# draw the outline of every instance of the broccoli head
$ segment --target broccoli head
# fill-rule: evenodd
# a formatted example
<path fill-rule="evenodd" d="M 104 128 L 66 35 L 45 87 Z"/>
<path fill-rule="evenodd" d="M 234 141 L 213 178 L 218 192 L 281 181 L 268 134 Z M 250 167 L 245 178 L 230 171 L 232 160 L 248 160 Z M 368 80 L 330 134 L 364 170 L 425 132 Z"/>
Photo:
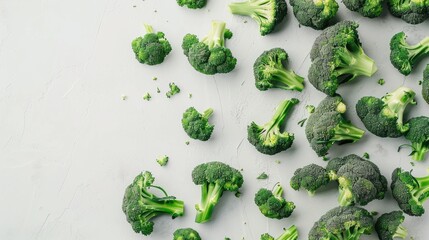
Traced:
<path fill-rule="evenodd" d="M 290 100 L 285 100 L 278 106 L 274 115 L 271 120 L 263 125 L 258 125 L 253 121 L 247 128 L 248 136 L 248 140 L 259 152 L 270 155 L 273 155 L 282 151 L 286 150 L 291 147 L 294 139 L 294 135 L 285 131 L 281 132 L 280 128 L 285 119 L 292 107 L 300 101 L 294 98 Z"/>
<path fill-rule="evenodd" d="M 132 42 L 132 48 L 137 60 L 141 63 L 149 65 L 156 65 L 162 63 L 167 55 L 171 52 L 172 48 L 168 40 L 165 38 L 165 34 L 163 32 L 159 32 L 155 33 L 152 26 L 145 24 L 145 28 L 147 33 L 142 37 L 135 38 Z"/>
<path fill-rule="evenodd" d="M 206 5 L 207 1 L 208 0 L 176 0 L 179 6 L 185 6 L 191 9 L 195 9 L 202 8 Z"/>
<path fill-rule="evenodd" d="M 391 186 L 392 194 L 394 198 L 397 202 L 402 211 L 407 214 L 413 216 L 421 216 L 424 214 L 425 210 L 423 206 L 424 202 L 429 198 L 429 176 L 419 177 L 414 177 L 410 171 L 405 171 L 400 168 L 398 168 L 393 171 L 392 176 L 392 181 Z"/>
<path fill-rule="evenodd" d="M 400 87 L 392 92 L 387 94 L 380 99 L 372 96 L 367 96 L 362 98 L 357 102 L 356 107 L 357 114 L 367 129 L 372 133 L 380 137 L 390 137 L 394 138 L 402 136 L 404 132 L 408 131 L 409 127 L 409 124 L 405 124 L 403 120 L 403 114 L 408 104 L 415 104 L 414 98 L 416 93 L 412 89 L 405 87 Z"/>
<path fill-rule="evenodd" d="M 373 224 L 373 219 L 371 213 L 364 209 L 359 207 L 348 206 L 346 207 L 337 207 L 329 211 L 320 218 L 314 225 L 310 231 L 308 239 L 311 240 L 359 240 L 362 234 L 370 235 L 374 229 Z"/>
<path fill-rule="evenodd" d="M 260 30 L 260 34 L 263 36 L 268 34 L 272 32 L 275 28 L 284 18 L 287 14 L 287 5 L 285 0 L 249 0 L 242 2 L 236 2 L 229 4 L 230 13 L 239 15 L 248 16 L 254 19 L 258 23 Z"/>
<path fill-rule="evenodd" d="M 416 64 L 425 56 L 429 55 L 429 37 L 425 38 L 417 44 L 413 45 L 409 45 L 406 40 L 406 36 L 404 32 L 399 32 L 392 37 L 390 43 L 390 49 L 391 51 L 390 56 L 390 60 L 392 64 L 398 71 L 404 75 L 409 75 Z"/>
<path fill-rule="evenodd" d="M 173 234 L 173 240 L 201 240 L 201 238 L 198 232 L 191 228 L 184 228 L 180 229 L 177 229 Z"/>
<path fill-rule="evenodd" d="M 199 113 L 194 107 L 189 107 L 183 114 L 182 121 L 182 125 L 185 131 L 189 137 L 203 141 L 207 141 L 210 137 L 213 131 L 214 126 L 208 122 L 209 117 L 213 114 L 213 109 L 209 108 L 210 109 L 205 110 L 203 114 Z"/>
<path fill-rule="evenodd" d="M 149 235 L 152 233 L 154 225 L 152 218 L 153 218 L 159 215 L 166 214 L 171 215 L 173 218 L 184 215 L 184 205 L 183 201 L 177 199 L 173 196 L 169 196 L 161 187 L 153 185 L 155 179 L 150 172 L 146 171 L 135 177 L 134 182 L 126 188 L 123 200 L 122 209 L 126 216 L 127 220 L 131 225 L 133 229 L 136 233 L 141 233 L 144 235 Z M 166 196 L 158 196 L 148 191 L 151 188 L 155 188 L 161 191 Z"/>
<path fill-rule="evenodd" d="M 175 95 L 179 93 L 180 93 L 181 90 L 180 89 L 174 82 L 170 82 L 172 83 L 169 83 L 169 87 L 170 89 L 166 93 L 167 98 L 170 98 Z"/>
<path fill-rule="evenodd" d="M 255 195 L 254 201 L 263 215 L 269 218 L 281 219 L 289 217 L 293 212 L 295 208 L 295 204 L 292 202 L 288 202 L 283 196 L 283 189 L 280 184 L 276 184 L 272 191 L 264 188 L 261 188 Z"/>
<path fill-rule="evenodd" d="M 377 70 L 374 60 L 369 57 L 364 53 L 358 34 L 357 29 L 359 25 L 355 22 L 351 21 L 343 21 L 324 29 L 320 36 L 316 38 L 310 53 L 310 57 L 312 61 L 309 71 L 308 78 L 311 84 L 317 89 L 330 96 L 334 96 L 339 85 L 350 81 L 359 76 L 372 76 Z"/>
<path fill-rule="evenodd" d="M 294 240 L 298 239 L 298 231 L 295 225 L 293 225 L 287 229 L 285 229 L 284 233 L 280 236 L 276 238 L 273 237 L 267 233 L 266 233 L 262 235 L 261 236 L 260 240 Z"/>
<path fill-rule="evenodd" d="M 429 104 L 429 64 L 428 64 L 425 69 L 423 73 L 422 90 L 422 95 L 425 101 Z"/>
<path fill-rule="evenodd" d="M 336 15 L 339 7 L 337 2 L 334 0 L 290 0 L 290 5 L 292 6 L 294 15 L 295 17 L 301 25 L 310 27 L 314 29 L 319 30 L 326 28 L 332 21 Z"/>
<path fill-rule="evenodd" d="M 342 115 L 346 112 L 346 106 L 342 101 L 342 97 L 338 95 L 333 97 L 328 96 L 323 100 L 320 103 L 313 113 L 309 116 L 305 130 L 306 136 L 312 148 L 317 154 L 319 156 L 325 156 L 334 143 L 344 144 L 358 141 L 364 135 L 364 131 L 356 127 Z"/>
<path fill-rule="evenodd" d="M 288 70 L 284 67 L 283 62 L 286 62 L 288 59 L 288 55 L 284 49 L 278 48 L 274 48 L 263 52 L 256 60 L 253 66 L 255 81 L 256 88 L 262 91 L 264 91 L 270 88 L 278 88 L 288 90 L 293 90 L 302 91 L 304 87 L 303 82 L 304 78 L 294 73 L 294 71 Z"/>
<path fill-rule="evenodd" d="M 429 4 L 427 1 L 423 0 L 387 0 L 388 8 L 392 15 L 396 17 L 400 18 L 406 22 L 412 24 L 418 24 L 423 22 L 429 18 L 429 10 L 428 12 Z"/>
<path fill-rule="evenodd" d="M 239 171 L 226 164 L 219 162 L 210 162 L 201 164 L 195 167 L 192 172 L 192 176 L 193 182 L 197 185 L 201 185 L 201 202 L 196 205 L 197 214 L 195 220 L 198 223 L 203 223 L 210 220 L 215 206 L 216 206 L 224 191 L 238 192 L 243 183 L 243 176 Z"/>
<path fill-rule="evenodd" d="M 196 35 L 188 34 L 183 37 L 182 48 L 190 63 L 195 70 L 207 75 L 213 75 L 219 73 L 228 73 L 234 69 L 237 61 L 233 56 L 231 50 L 225 47 L 225 40 L 232 38 L 232 32 L 224 27 L 227 25 L 223 22 L 217 21 L 212 21 L 210 33 L 200 41 L 199 40 Z"/>
<path fill-rule="evenodd" d="M 383 8 L 383 0 L 343 0 L 344 5 L 350 10 L 353 11 L 360 13 L 361 15 L 365 17 L 372 18 L 378 17 L 382 14 Z"/>
<path fill-rule="evenodd" d="M 331 175 L 326 169 L 318 165 L 314 164 L 309 165 L 302 167 L 304 168 L 299 168 L 294 172 L 294 176 L 291 178 L 290 183 L 291 187 L 295 190 L 299 190 L 301 188 L 305 189 L 311 196 L 315 194 L 316 190 L 317 190 L 321 187 L 325 186 L 333 180 L 335 175 Z"/>
<path fill-rule="evenodd" d="M 402 211 L 393 211 L 393 212 L 382 214 L 377 220 L 375 224 L 375 229 L 378 235 L 380 240 L 392 240 L 395 238 L 400 238 L 405 239 L 407 235 L 408 235 L 407 230 L 402 224 L 405 219 L 405 218 Z"/>
<path fill-rule="evenodd" d="M 429 152 L 429 117 L 423 116 L 413 118 L 408 121 L 409 126 L 409 130 L 404 137 L 411 142 L 412 153 L 411 153 L 413 160 L 420 161 L 424 159 L 427 152 Z"/>

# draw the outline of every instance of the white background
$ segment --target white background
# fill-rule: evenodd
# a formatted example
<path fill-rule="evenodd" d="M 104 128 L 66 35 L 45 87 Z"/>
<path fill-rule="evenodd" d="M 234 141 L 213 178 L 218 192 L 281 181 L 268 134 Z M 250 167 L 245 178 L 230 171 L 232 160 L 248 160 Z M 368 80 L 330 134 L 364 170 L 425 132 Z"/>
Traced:
<path fill-rule="evenodd" d="M 278 237 L 284 228 L 296 223 L 303 239 L 319 216 L 337 205 L 335 185 L 311 198 L 303 191 L 293 191 L 289 186 L 289 181 L 295 169 L 310 163 L 325 164 L 310 148 L 298 121 L 307 117 L 305 104 L 317 104 L 325 96 L 306 81 L 306 88 L 302 93 L 280 90 L 258 91 L 254 86 L 252 64 L 262 51 L 275 47 L 285 48 L 290 58 L 289 67 L 306 78 L 310 62 L 308 54 L 319 31 L 299 26 L 289 6 L 288 15 L 275 33 L 262 37 L 252 19 L 230 14 L 227 9 L 228 1 L 209 0 L 207 7 L 199 11 L 178 7 L 174 0 L 97 0 L 56 1 L 52 0 L 0 0 L 0 239 L 14 240 L 43 239 L 172 239 L 172 232 L 179 227 L 194 227 L 204 239 L 257 239 L 264 231 Z M 354 104 L 364 95 L 381 96 L 403 84 L 416 90 L 418 105 L 411 107 L 408 117 L 428 114 L 429 106 L 423 101 L 418 83 L 428 59 L 419 63 L 411 75 L 404 77 L 389 63 L 389 40 L 394 33 L 404 30 L 413 44 L 429 34 L 429 22 L 413 26 L 391 16 L 387 11 L 378 19 L 366 19 L 346 9 L 340 2 L 339 19 L 353 19 L 360 23 L 359 33 L 366 53 L 376 61 L 379 70 L 372 78 L 360 78 L 341 86 L 340 91 L 349 107 L 347 115 L 357 126 L 364 128 L 355 113 Z M 166 216 L 155 218 L 155 230 L 149 238 L 134 233 L 121 210 L 123 191 L 137 174 L 147 169 L 155 175 L 158 185 L 164 186 L 168 193 L 186 201 L 186 216 L 173 220 Z M 183 35 L 190 32 L 202 37 L 209 31 L 211 19 L 225 20 L 235 36 L 226 43 L 238 60 L 237 68 L 229 74 L 210 76 L 201 75 L 189 65 L 180 47 Z M 210 223 L 197 225 L 194 221 L 194 204 L 199 201 L 200 188 L 192 183 L 190 174 L 195 165 L 212 160 L 222 161 L 244 171 L 245 183 L 239 200 L 229 193 L 224 194 Z M 288 119 L 287 130 L 296 136 L 293 148 L 271 157 L 261 154 L 246 140 L 246 126 L 253 120 L 261 124 L 268 121 L 278 103 L 293 96 L 302 100 Z M 367 151 L 389 181 L 392 170 L 398 165 L 411 170 L 409 148 L 397 153 L 397 147 L 407 141 L 403 139 L 381 139 L 368 132 L 359 143 L 332 147 L 330 156 L 342 156 L 352 153 L 360 155 Z M 172 44 L 173 50 L 162 65 L 155 66 L 142 65 L 135 60 L 130 44 L 133 39 L 144 33 L 143 23 L 152 24 L 155 30 L 163 31 Z M 271 188 L 277 181 L 284 185 L 286 198 L 296 203 L 297 207 L 291 218 L 280 220 L 266 219 L 253 203 L 254 193 L 261 187 Z M 184 145 L 189 139 L 181 127 L 181 115 L 191 105 L 202 111 L 210 106 L 215 110 L 211 121 L 216 127 L 209 142 L 190 141 L 190 145 Z M 429 214 L 422 217 L 407 217 L 405 224 L 415 239 L 427 239 Z M 367 210 L 384 212 L 398 209 L 389 191 L 383 201 L 376 200 L 366 206 Z M 173 81 L 183 90 L 171 99 L 164 97 L 169 83 Z M 154 160 L 163 153 L 171 157 L 167 167 L 160 167 Z M 416 175 L 426 174 L 427 160 L 414 167 Z M 270 175 L 269 180 L 255 180 L 264 171 Z M 153 97 L 150 102 L 143 101 L 142 96 L 149 91 Z M 385 86 L 377 85 L 378 78 L 385 78 Z M 122 101 L 121 95 L 126 95 L 128 100 Z M 163 93 L 155 93 L 158 86 Z"/>

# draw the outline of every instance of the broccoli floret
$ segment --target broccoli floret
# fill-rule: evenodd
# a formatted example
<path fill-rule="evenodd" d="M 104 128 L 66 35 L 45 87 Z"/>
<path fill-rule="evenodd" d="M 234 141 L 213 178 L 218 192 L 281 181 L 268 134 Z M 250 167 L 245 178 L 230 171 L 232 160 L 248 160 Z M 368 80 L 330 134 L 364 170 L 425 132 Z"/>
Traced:
<path fill-rule="evenodd" d="M 326 28 L 332 21 L 336 15 L 339 7 L 337 2 L 334 0 L 290 0 L 290 5 L 292 6 L 294 15 L 295 17 L 301 25 L 310 27 L 314 29 L 319 30 Z"/>
<path fill-rule="evenodd" d="M 413 45 L 409 45 L 406 40 L 406 36 L 404 32 L 399 32 L 392 37 L 390 43 L 390 49 L 391 51 L 390 56 L 390 60 L 392 64 L 398 71 L 404 75 L 409 75 L 416 64 L 425 56 L 429 55 L 429 37 L 425 38 L 417 44 Z"/>
<path fill-rule="evenodd" d="M 428 12 L 429 4 L 427 1 L 423 0 L 387 0 L 388 8 L 392 15 L 396 17 L 400 18 L 406 22 L 412 24 L 418 24 L 423 22 L 429 18 L 429 10 Z"/>
<path fill-rule="evenodd" d="M 202 8 L 206 5 L 207 1 L 208 0 L 176 0 L 179 6 L 185 6 L 191 9 L 195 9 Z"/>
<path fill-rule="evenodd" d="M 320 188 L 329 184 L 332 180 L 336 180 L 335 175 L 331 175 L 326 169 L 318 165 L 314 164 L 309 165 L 302 167 L 304 168 L 299 168 L 295 171 L 293 176 L 290 181 L 290 185 L 294 190 L 298 190 L 302 188 L 306 190 L 310 196 L 314 195 L 316 191 Z"/>
<path fill-rule="evenodd" d="M 264 180 L 269 178 L 269 176 L 264 172 L 260 174 L 257 178 L 259 180 Z"/>
<path fill-rule="evenodd" d="M 408 235 L 407 230 L 404 226 L 401 225 L 405 219 L 405 218 L 402 211 L 393 211 L 393 212 L 382 214 L 377 220 L 375 224 L 375 229 L 378 235 L 380 240 L 392 240 L 395 238 L 400 238 L 405 239 L 407 235 Z"/>
<path fill-rule="evenodd" d="M 287 62 L 288 58 L 288 54 L 284 49 L 278 48 L 274 48 L 263 52 L 256 60 L 253 66 L 255 81 L 256 88 L 262 91 L 264 91 L 270 88 L 278 88 L 288 90 L 293 90 L 302 91 L 304 87 L 303 82 L 304 78 L 296 74 L 291 70 L 287 70 L 282 63 Z"/>
<path fill-rule="evenodd" d="M 254 201 L 263 215 L 269 218 L 281 219 L 289 217 L 293 212 L 295 208 L 295 204 L 292 202 L 288 202 L 283 196 L 283 189 L 280 184 L 276 184 L 272 191 L 264 188 L 262 188 L 255 194 Z"/>
<path fill-rule="evenodd" d="M 425 69 L 423 73 L 422 90 L 422 95 L 425 101 L 429 104 L 429 64 L 428 64 Z"/>
<path fill-rule="evenodd" d="M 270 121 L 263 125 L 257 125 L 254 121 L 247 127 L 248 137 L 248 141 L 260 152 L 264 154 L 273 155 L 282 151 L 286 150 L 291 147 L 294 139 L 294 135 L 285 131 L 281 132 L 280 128 L 286 117 L 293 106 L 300 102 L 294 98 L 290 100 L 285 100 L 278 106 L 274 115 Z"/>
<path fill-rule="evenodd" d="M 328 95 L 319 105 L 315 110 L 314 113 L 309 116 L 305 130 L 306 136 L 312 148 L 317 154 L 319 156 L 326 156 L 330 147 L 335 143 L 344 144 L 358 141 L 364 135 L 364 131 L 356 127 L 343 117 L 343 115 L 346 111 L 346 106 L 342 101 L 342 97 L 338 95 L 330 98 Z"/>
<path fill-rule="evenodd" d="M 250 17 L 254 19 L 258 24 L 260 28 L 260 34 L 263 36 L 268 34 L 272 32 L 277 25 L 284 19 L 287 14 L 287 5 L 285 0 L 246 0 L 248 1 L 231 3 L 229 7 L 231 13 Z"/>
<path fill-rule="evenodd" d="M 404 123 L 403 118 L 404 111 L 409 104 L 415 104 L 414 98 L 416 93 L 412 89 L 405 87 L 400 87 L 392 92 L 387 94 L 380 99 L 372 96 L 367 96 L 362 98 L 357 102 L 356 107 L 357 114 L 367 129 L 372 133 L 380 137 L 390 137 L 394 138 L 402 136 L 409 129 L 409 125 Z"/>
<path fill-rule="evenodd" d="M 414 177 L 411 172 L 402 170 L 401 168 L 398 168 L 393 171 L 392 176 L 392 181 L 391 186 L 392 194 L 394 198 L 397 202 L 402 211 L 407 214 L 413 216 L 421 216 L 424 214 L 425 210 L 423 206 L 424 202 L 429 198 L 429 176 L 419 177 Z"/>
<path fill-rule="evenodd" d="M 171 52 L 172 48 L 169 42 L 165 37 L 165 35 L 163 32 L 159 32 L 155 33 L 151 25 L 145 25 L 146 33 L 143 37 L 139 37 L 132 41 L 132 48 L 135 54 L 137 60 L 141 63 L 149 65 L 154 65 L 162 63 L 167 55 Z"/>
<path fill-rule="evenodd" d="M 355 22 L 351 21 L 343 21 L 325 29 L 320 36 L 316 38 L 311 51 L 310 56 L 312 63 L 309 70 L 308 79 L 315 88 L 330 96 L 334 96 L 339 85 L 350 81 L 359 76 L 372 76 L 377 70 L 374 60 L 369 57 L 364 53 L 358 34 L 357 29 L 359 25 Z"/>
<path fill-rule="evenodd" d="M 166 93 L 167 98 L 170 98 L 175 95 L 179 93 L 180 93 L 180 88 L 173 82 L 168 84 L 170 85 L 169 86 L 170 90 L 167 92 Z"/>
<path fill-rule="evenodd" d="M 383 8 L 383 0 L 343 0 L 344 5 L 350 10 L 353 11 L 360 13 L 361 15 L 365 17 L 372 18 L 378 17 L 382 14 Z"/>
<path fill-rule="evenodd" d="M 164 156 L 161 156 L 156 159 L 157 163 L 161 166 L 163 166 L 167 165 L 169 158 L 167 155 L 162 155 Z"/>
<path fill-rule="evenodd" d="M 216 206 L 224 191 L 238 192 L 244 181 L 241 173 L 228 165 L 220 162 L 211 162 L 205 163 L 196 166 L 192 172 L 192 180 L 197 185 L 201 185 L 201 202 L 196 205 L 197 214 L 195 220 L 198 223 L 203 223 L 210 220 L 215 206 Z"/>
<path fill-rule="evenodd" d="M 409 126 L 409 130 L 404 137 L 411 142 L 412 153 L 411 154 L 413 159 L 417 161 L 422 161 L 425 157 L 426 153 L 429 152 L 429 117 L 423 116 L 413 118 L 408 121 Z"/>
<path fill-rule="evenodd" d="M 149 235 L 152 233 L 154 225 L 153 218 L 159 215 L 166 214 L 171 215 L 173 219 L 184 214 L 184 202 L 175 198 L 174 196 L 170 196 L 160 187 L 152 184 L 155 179 L 150 172 L 145 171 L 135 177 L 134 181 L 126 188 L 123 200 L 122 209 L 126 216 L 127 220 L 131 225 L 133 229 L 136 233 L 141 233 L 144 235 Z M 166 196 L 158 196 L 148 191 L 151 188 L 155 188 L 161 191 Z"/>
<path fill-rule="evenodd" d="M 232 38 L 232 32 L 224 27 L 227 25 L 223 22 L 217 21 L 212 21 L 211 25 L 211 29 L 208 35 L 200 41 L 196 35 L 188 34 L 184 36 L 182 46 L 184 53 L 187 57 L 189 62 L 194 68 L 196 70 L 204 74 L 211 75 L 219 73 L 228 73 L 234 69 L 237 61 L 233 56 L 231 50 L 225 47 L 225 40 Z"/>
<path fill-rule="evenodd" d="M 314 225 L 310 231 L 308 239 L 311 240 L 359 240 L 361 235 L 365 234 L 369 235 L 374 231 L 373 223 L 373 219 L 371 214 L 366 210 L 362 208 L 351 206 L 345 207 L 337 207 L 329 211 L 320 218 Z"/>
<path fill-rule="evenodd" d="M 184 228 L 180 229 L 177 229 L 173 234 L 173 240 L 201 240 L 201 238 L 198 232 L 191 228 Z"/>
<path fill-rule="evenodd" d="M 209 108 L 210 109 L 205 110 L 203 114 L 199 113 L 194 107 L 189 107 L 183 114 L 182 120 L 182 124 L 183 128 L 189 137 L 203 141 L 207 141 L 211 136 L 214 129 L 214 125 L 210 124 L 208 120 L 213 113 L 213 109 Z"/>
<path fill-rule="evenodd" d="M 298 231 L 295 225 L 293 225 L 287 229 L 285 229 L 284 233 L 280 236 L 276 238 L 273 237 L 267 233 L 266 233 L 262 235 L 261 236 L 260 240 L 294 240 L 298 239 Z"/>

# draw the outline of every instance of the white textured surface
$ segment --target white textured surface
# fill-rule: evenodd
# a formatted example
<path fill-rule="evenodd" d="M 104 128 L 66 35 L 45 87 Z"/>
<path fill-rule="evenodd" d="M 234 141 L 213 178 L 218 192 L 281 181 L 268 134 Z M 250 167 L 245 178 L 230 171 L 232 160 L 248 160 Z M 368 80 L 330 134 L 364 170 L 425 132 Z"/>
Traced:
<path fill-rule="evenodd" d="M 173 220 L 165 216 L 155 219 L 155 231 L 148 239 L 172 239 L 172 232 L 178 227 L 193 227 L 207 240 L 224 238 L 257 240 L 264 231 L 278 236 L 284 227 L 296 224 L 304 240 L 313 223 L 323 213 L 337 205 L 335 190 L 325 191 L 310 199 L 305 192 L 294 192 L 287 184 L 295 169 L 310 163 L 324 164 L 309 147 L 303 131 L 296 123 L 306 117 L 305 104 L 317 104 L 325 96 L 307 83 L 304 93 L 276 90 L 260 92 L 255 87 L 251 68 L 256 57 L 264 50 L 274 47 L 284 47 L 289 54 L 291 68 L 305 77 L 310 64 L 308 53 L 315 38 L 320 32 L 304 27 L 300 28 L 289 7 L 289 14 L 276 33 L 261 38 L 255 23 L 251 19 L 231 15 L 226 8 L 229 1 L 209 0 L 208 6 L 200 11 L 177 7 L 175 0 L 126 0 L 85 0 L 65 1 L 43 0 L 0 0 L 0 227 L 0 239 L 16 240 L 41 239 L 140 239 L 145 238 L 133 232 L 121 211 L 121 203 L 124 189 L 141 170 L 149 170 L 155 175 L 157 183 L 186 203 L 186 216 Z M 416 26 L 408 25 L 385 12 L 381 18 L 369 20 L 349 11 L 340 3 L 339 19 L 354 19 L 361 24 L 359 31 L 366 53 L 376 60 L 379 70 L 372 78 L 361 78 L 342 86 L 340 91 L 349 105 L 348 117 L 358 126 L 364 127 L 355 114 L 354 103 L 365 94 L 379 96 L 404 84 L 416 90 L 419 104 L 411 108 L 410 117 L 429 113 L 429 106 L 422 101 L 419 83 L 427 59 L 421 62 L 411 75 L 405 78 L 389 63 L 389 39 L 395 33 L 404 29 L 412 42 L 429 35 L 428 22 Z M 184 33 L 194 33 L 201 37 L 207 33 L 212 19 L 224 20 L 235 36 L 226 43 L 238 60 L 237 68 L 228 75 L 205 76 L 193 70 L 182 53 L 180 45 Z M 194 205 L 199 199 L 199 188 L 192 183 L 190 175 L 194 165 L 211 160 L 222 161 L 242 170 L 246 180 L 239 200 L 227 192 L 217 207 L 212 222 L 201 225 L 194 224 Z M 246 141 L 246 126 L 254 119 L 258 124 L 267 121 L 280 100 L 298 97 L 301 101 L 288 120 L 287 129 L 297 135 L 293 147 L 287 151 L 274 156 L 264 156 Z M 403 138 L 383 139 L 367 133 L 361 142 L 332 148 L 331 156 L 368 152 L 389 180 L 391 172 L 396 166 L 411 167 L 407 149 L 397 154 L 396 147 L 406 142 Z M 139 64 L 134 58 L 130 44 L 135 37 L 144 33 L 143 23 L 152 24 L 156 30 L 164 31 L 174 49 L 163 64 L 151 67 Z M 295 202 L 297 207 L 292 217 L 282 220 L 271 220 L 262 216 L 253 202 L 254 193 L 261 187 L 271 188 L 278 181 L 285 186 L 286 198 Z M 191 141 L 190 145 L 184 145 L 188 138 L 182 129 L 180 121 L 182 112 L 191 105 L 200 110 L 213 106 L 215 112 L 212 121 L 216 126 L 212 139 L 206 142 Z M 427 239 L 429 214 L 419 218 L 407 217 L 405 224 L 416 239 Z M 389 192 L 384 201 L 373 201 L 366 208 L 383 213 L 397 208 Z M 168 100 L 164 94 L 172 80 L 183 90 L 180 94 Z M 170 156 L 169 165 L 163 168 L 157 165 L 154 158 L 164 154 Z M 415 174 L 424 174 L 428 160 L 415 166 Z M 269 180 L 255 180 L 263 170 L 270 175 Z M 150 102 L 143 101 L 142 96 L 149 91 L 153 97 Z M 381 76 L 387 81 L 383 87 L 376 83 Z M 121 101 L 121 95 L 129 96 L 126 101 Z M 156 94 L 156 86 L 162 90 L 162 94 Z M 151 81 L 155 75 L 159 81 Z"/>

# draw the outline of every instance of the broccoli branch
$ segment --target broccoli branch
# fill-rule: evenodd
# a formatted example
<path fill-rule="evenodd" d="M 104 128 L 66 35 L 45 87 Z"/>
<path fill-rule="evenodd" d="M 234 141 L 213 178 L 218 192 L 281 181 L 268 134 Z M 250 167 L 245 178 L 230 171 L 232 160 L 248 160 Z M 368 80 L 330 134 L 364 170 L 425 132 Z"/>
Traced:
<path fill-rule="evenodd" d="M 353 201 L 353 195 L 349 187 L 347 186 L 350 186 L 350 182 L 345 179 L 346 178 L 340 177 L 338 180 L 340 186 L 339 189 L 339 194 L 338 201 L 341 207 L 342 206 L 350 206 Z"/>
<path fill-rule="evenodd" d="M 429 37 L 427 37 L 415 45 L 408 45 L 407 43 L 403 43 L 403 47 L 407 49 L 409 54 L 409 60 L 412 64 L 412 65 L 417 62 L 420 58 L 429 53 Z"/>
<path fill-rule="evenodd" d="M 213 110 L 214 109 L 210 108 L 206 110 L 205 110 L 203 114 L 202 115 L 203 118 L 208 119 L 209 119 L 212 114 L 213 114 Z"/>
<path fill-rule="evenodd" d="M 408 233 L 407 229 L 404 226 L 400 225 L 397 229 L 395 233 L 392 237 L 393 238 L 400 238 L 405 239 L 407 237 Z"/>
<path fill-rule="evenodd" d="M 344 47 L 342 51 L 338 51 L 338 56 L 341 63 L 337 68 L 337 72 L 339 76 L 344 75 L 352 77 L 344 79 L 344 81 L 349 81 L 360 75 L 371 77 L 377 70 L 377 68 L 373 59 L 372 59 L 365 54 L 363 50 L 360 46 L 355 46 L 355 48 L 358 48 L 357 51 L 350 51 Z"/>
<path fill-rule="evenodd" d="M 334 136 L 330 139 L 330 141 L 337 142 L 355 142 L 362 138 L 363 134 L 366 132 L 356 127 L 352 124 L 350 122 L 342 121 L 333 129 L 335 132 Z"/>
<path fill-rule="evenodd" d="M 298 237 L 298 231 L 296 226 L 294 225 L 293 225 L 285 231 L 282 235 L 275 239 L 278 240 L 296 240 Z"/>
<path fill-rule="evenodd" d="M 229 6 L 230 12 L 233 14 L 241 15 L 245 16 L 249 16 L 251 17 L 260 24 L 265 22 L 265 23 L 269 24 L 273 20 L 269 18 L 273 15 L 272 13 L 274 10 L 274 5 L 273 7 L 270 0 L 247 0 L 249 1 L 231 3 Z"/>
<path fill-rule="evenodd" d="M 304 79 L 304 78 L 296 74 L 295 73 L 295 72 L 284 69 L 284 67 L 275 65 L 269 66 L 267 65 L 265 69 L 264 70 L 265 73 L 272 76 L 272 80 L 270 81 L 275 87 L 287 90 L 293 90 L 302 91 L 304 87 L 303 83 Z"/>
<path fill-rule="evenodd" d="M 423 202 L 429 198 L 429 174 L 428 176 L 416 178 L 415 176 L 414 178 L 417 183 L 418 183 L 418 187 L 412 190 L 412 194 L 416 201 L 417 202 L 421 204 L 423 204 Z"/>
<path fill-rule="evenodd" d="M 224 47 L 225 43 L 225 36 L 226 26 L 225 22 L 217 21 L 212 21 L 210 31 L 208 35 L 204 37 L 201 41 L 209 47 L 209 49 L 212 49 L 216 47 Z"/>
<path fill-rule="evenodd" d="M 147 33 L 153 33 L 154 31 L 152 26 L 147 24 L 144 24 L 145 29 Z"/>
<path fill-rule="evenodd" d="M 201 198 L 201 203 L 196 205 L 197 214 L 195 220 L 195 222 L 199 223 L 203 223 L 209 221 L 212 215 L 215 206 L 222 195 L 224 189 L 220 184 L 210 183 L 206 183 L 201 186 L 202 193 Z"/>
<path fill-rule="evenodd" d="M 413 151 L 412 152 L 412 159 L 418 161 L 422 161 L 424 158 L 426 153 L 429 152 L 429 139 L 425 142 L 413 142 L 411 146 Z"/>

